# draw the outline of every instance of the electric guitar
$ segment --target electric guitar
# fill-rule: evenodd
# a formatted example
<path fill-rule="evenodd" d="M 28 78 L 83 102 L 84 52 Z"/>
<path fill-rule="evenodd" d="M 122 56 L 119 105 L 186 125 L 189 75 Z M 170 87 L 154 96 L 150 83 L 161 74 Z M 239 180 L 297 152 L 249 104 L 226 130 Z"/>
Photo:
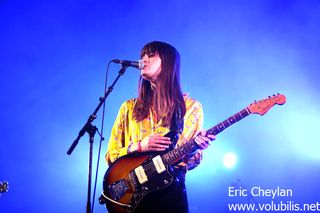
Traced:
<path fill-rule="evenodd" d="M 174 165 L 180 162 L 183 157 L 199 148 L 197 144 L 194 140 L 192 140 L 170 151 L 163 153 L 156 152 L 148 153 L 133 153 L 121 157 L 111 164 L 105 174 L 103 182 L 103 192 L 99 200 L 101 204 L 105 203 L 108 210 L 108 212 L 125 213 L 130 213 L 134 212 L 140 201 L 151 192 L 164 189 L 172 184 L 175 179 L 175 177 L 172 171 Z M 280 93 L 269 97 L 262 100 L 253 102 L 247 107 L 220 123 L 206 131 L 209 134 L 217 135 L 218 134 L 230 126 L 244 118 L 250 114 L 258 114 L 263 115 L 272 107 L 276 104 L 281 105 L 286 102 L 286 97 Z M 177 137 L 175 133 L 169 132 L 166 136 L 171 138 L 171 140 L 177 140 Z"/>
<path fill-rule="evenodd" d="M 8 187 L 9 189 L 8 182 L 4 181 L 2 182 L 0 182 L 0 197 L 2 193 L 4 193 L 8 192 Z"/>

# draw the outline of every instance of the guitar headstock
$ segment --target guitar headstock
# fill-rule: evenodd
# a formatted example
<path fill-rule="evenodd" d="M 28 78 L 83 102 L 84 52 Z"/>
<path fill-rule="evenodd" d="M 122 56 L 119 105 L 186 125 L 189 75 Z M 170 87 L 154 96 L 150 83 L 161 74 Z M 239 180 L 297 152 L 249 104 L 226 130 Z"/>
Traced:
<path fill-rule="evenodd" d="M 281 105 L 285 103 L 286 102 L 286 98 L 285 96 L 281 94 L 277 94 L 277 95 L 270 96 L 266 98 L 252 103 L 247 107 L 251 113 L 263 115 L 272 107 L 276 104 L 279 105 Z"/>
<path fill-rule="evenodd" d="M 0 182 L 0 196 L 1 194 L 2 193 L 6 193 L 7 192 L 9 187 L 8 182 L 4 181 L 2 182 Z"/>

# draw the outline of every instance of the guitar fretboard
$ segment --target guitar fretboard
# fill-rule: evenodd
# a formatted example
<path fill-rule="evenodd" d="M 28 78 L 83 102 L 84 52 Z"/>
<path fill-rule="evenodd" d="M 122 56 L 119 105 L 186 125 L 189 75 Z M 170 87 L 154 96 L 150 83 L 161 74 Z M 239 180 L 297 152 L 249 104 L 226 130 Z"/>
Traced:
<path fill-rule="evenodd" d="M 175 149 L 170 151 L 162 156 L 162 158 L 165 164 L 170 165 L 175 163 L 189 153 L 191 153 L 200 147 L 197 144 L 194 140 L 192 140 L 180 146 Z M 225 120 L 223 121 L 211 128 L 206 131 L 207 135 L 210 134 L 216 135 L 218 134 L 235 123 L 239 121 L 244 118 L 250 114 L 250 112 L 248 108 L 244 109 Z"/>

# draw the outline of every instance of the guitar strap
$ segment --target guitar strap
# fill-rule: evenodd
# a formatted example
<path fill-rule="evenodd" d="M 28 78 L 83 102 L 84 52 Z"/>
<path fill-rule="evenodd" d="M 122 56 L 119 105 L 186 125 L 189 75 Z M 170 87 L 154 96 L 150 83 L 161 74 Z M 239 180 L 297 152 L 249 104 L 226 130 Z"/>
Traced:
<path fill-rule="evenodd" d="M 173 119 L 172 121 L 170 130 L 173 131 L 178 132 L 176 133 L 181 134 L 183 132 L 184 120 L 182 116 L 181 110 L 179 107 L 177 111 L 176 109 L 175 116 L 174 114 Z"/>
<path fill-rule="evenodd" d="M 170 126 L 170 135 L 172 143 L 169 147 L 169 150 L 173 150 L 175 147 L 179 137 L 179 133 L 180 134 L 183 132 L 184 120 L 182 116 L 181 110 L 179 107 L 177 111 L 176 109 L 175 112 L 173 116 L 172 117 L 171 125 Z"/>

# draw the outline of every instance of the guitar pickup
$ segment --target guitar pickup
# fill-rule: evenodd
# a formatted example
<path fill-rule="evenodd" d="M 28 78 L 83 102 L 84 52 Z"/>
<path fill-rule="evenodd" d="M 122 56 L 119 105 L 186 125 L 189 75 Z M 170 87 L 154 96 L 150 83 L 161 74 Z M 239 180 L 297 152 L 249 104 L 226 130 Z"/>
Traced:
<path fill-rule="evenodd" d="M 148 178 L 146 174 L 143 166 L 140 166 L 135 169 L 134 170 L 135 173 L 137 177 L 140 184 L 143 184 L 148 181 Z"/>
<path fill-rule="evenodd" d="M 159 174 L 166 170 L 165 166 L 160 155 L 158 155 L 152 159 L 154 165 L 156 169 Z"/>

